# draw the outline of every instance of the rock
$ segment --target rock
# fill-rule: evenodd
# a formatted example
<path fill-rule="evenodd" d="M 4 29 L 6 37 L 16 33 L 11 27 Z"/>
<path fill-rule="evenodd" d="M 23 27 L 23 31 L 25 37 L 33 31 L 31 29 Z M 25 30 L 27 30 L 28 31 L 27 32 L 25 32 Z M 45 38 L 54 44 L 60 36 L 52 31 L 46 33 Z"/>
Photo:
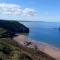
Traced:
<path fill-rule="evenodd" d="M 58 29 L 60 30 L 60 26 Z"/>

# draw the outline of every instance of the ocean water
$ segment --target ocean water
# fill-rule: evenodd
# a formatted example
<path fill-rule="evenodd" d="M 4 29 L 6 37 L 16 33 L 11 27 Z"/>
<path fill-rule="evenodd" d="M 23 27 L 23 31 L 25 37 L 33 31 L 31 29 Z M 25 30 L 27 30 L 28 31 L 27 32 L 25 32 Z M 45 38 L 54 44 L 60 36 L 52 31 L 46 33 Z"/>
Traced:
<path fill-rule="evenodd" d="M 43 42 L 47 43 L 56 47 L 60 48 L 60 32 L 58 28 L 60 25 L 60 23 L 52 22 L 20 22 L 29 28 L 30 30 L 29 34 L 27 36 L 32 39 Z"/>

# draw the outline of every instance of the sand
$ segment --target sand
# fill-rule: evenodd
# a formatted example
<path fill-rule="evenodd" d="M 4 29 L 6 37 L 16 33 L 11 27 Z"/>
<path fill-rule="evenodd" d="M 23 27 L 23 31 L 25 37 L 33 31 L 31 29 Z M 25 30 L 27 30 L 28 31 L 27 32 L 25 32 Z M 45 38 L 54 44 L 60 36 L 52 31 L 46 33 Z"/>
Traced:
<path fill-rule="evenodd" d="M 28 42 L 31 42 L 30 49 L 32 44 L 32 46 L 37 46 L 39 50 L 43 52 L 56 59 L 56 60 L 60 60 L 60 50 L 57 48 L 48 44 L 44 43 L 39 41 L 40 42 L 33 40 L 32 40 L 28 38 L 23 35 L 20 35 L 14 38 L 14 39 L 17 43 L 22 45 L 25 46 L 26 46 L 27 41 Z M 29 46 L 28 45 L 28 47 L 29 47 Z"/>

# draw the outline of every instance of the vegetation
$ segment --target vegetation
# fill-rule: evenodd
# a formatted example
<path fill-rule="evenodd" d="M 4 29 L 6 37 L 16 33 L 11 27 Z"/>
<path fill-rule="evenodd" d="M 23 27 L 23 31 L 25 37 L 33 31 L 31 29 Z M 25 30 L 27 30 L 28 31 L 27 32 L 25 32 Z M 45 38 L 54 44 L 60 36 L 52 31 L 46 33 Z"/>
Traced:
<path fill-rule="evenodd" d="M 0 34 L 5 33 L 7 30 L 8 29 L 0 28 Z"/>
<path fill-rule="evenodd" d="M 7 33 L 9 30 L 8 30 L 4 28 L 0 28 L 0 60 L 28 60 L 26 59 L 31 60 L 31 58 L 25 54 L 23 54 L 19 46 L 14 40 L 7 36 L 11 35 L 12 37 L 11 32 L 9 33 L 11 34 Z M 12 23 L 13 23 L 13 22 L 12 21 Z M 2 38 L 2 36 L 3 36 L 3 37 Z M 14 44 L 13 45 L 13 43 L 14 43 Z"/>
<path fill-rule="evenodd" d="M 30 57 L 25 54 L 23 54 L 21 50 L 16 43 L 15 41 L 13 45 L 13 41 L 9 38 L 0 38 L 0 60 L 28 60 L 26 59 L 31 60 L 32 60 Z"/>
<path fill-rule="evenodd" d="M 37 46 L 33 46 L 33 48 L 28 48 L 24 46 L 20 45 L 22 46 L 18 45 L 18 43 L 14 41 L 12 36 L 14 36 L 13 32 L 8 30 L 9 29 L 2 28 L 1 26 L 0 31 L 0 60 L 49 60 L 47 59 L 54 60 L 56 59 L 53 59 L 47 55 L 42 52 L 38 50 Z M 13 22 L 12 22 L 12 23 L 16 24 Z M 9 21 L 9 23 L 10 23 L 10 22 Z M 10 28 L 10 27 L 9 26 L 9 28 Z M 51 58 L 52 59 L 50 59 L 50 58 Z"/>
<path fill-rule="evenodd" d="M 8 20 L 0 20 L 0 28 L 3 28 L 15 33 L 29 33 L 29 28 L 28 28 L 24 25 L 17 21 L 13 21 L 12 19 L 12 21 Z"/>

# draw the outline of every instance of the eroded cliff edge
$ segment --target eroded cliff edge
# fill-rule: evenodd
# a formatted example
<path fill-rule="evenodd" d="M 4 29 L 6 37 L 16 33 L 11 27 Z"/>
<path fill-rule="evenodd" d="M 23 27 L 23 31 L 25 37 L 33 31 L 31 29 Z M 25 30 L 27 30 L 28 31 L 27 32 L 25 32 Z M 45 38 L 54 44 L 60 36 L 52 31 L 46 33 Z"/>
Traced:
<path fill-rule="evenodd" d="M 18 21 L 10 20 L 0 20 L 0 28 L 3 28 L 15 33 L 29 33 L 29 28 L 22 24 Z"/>

